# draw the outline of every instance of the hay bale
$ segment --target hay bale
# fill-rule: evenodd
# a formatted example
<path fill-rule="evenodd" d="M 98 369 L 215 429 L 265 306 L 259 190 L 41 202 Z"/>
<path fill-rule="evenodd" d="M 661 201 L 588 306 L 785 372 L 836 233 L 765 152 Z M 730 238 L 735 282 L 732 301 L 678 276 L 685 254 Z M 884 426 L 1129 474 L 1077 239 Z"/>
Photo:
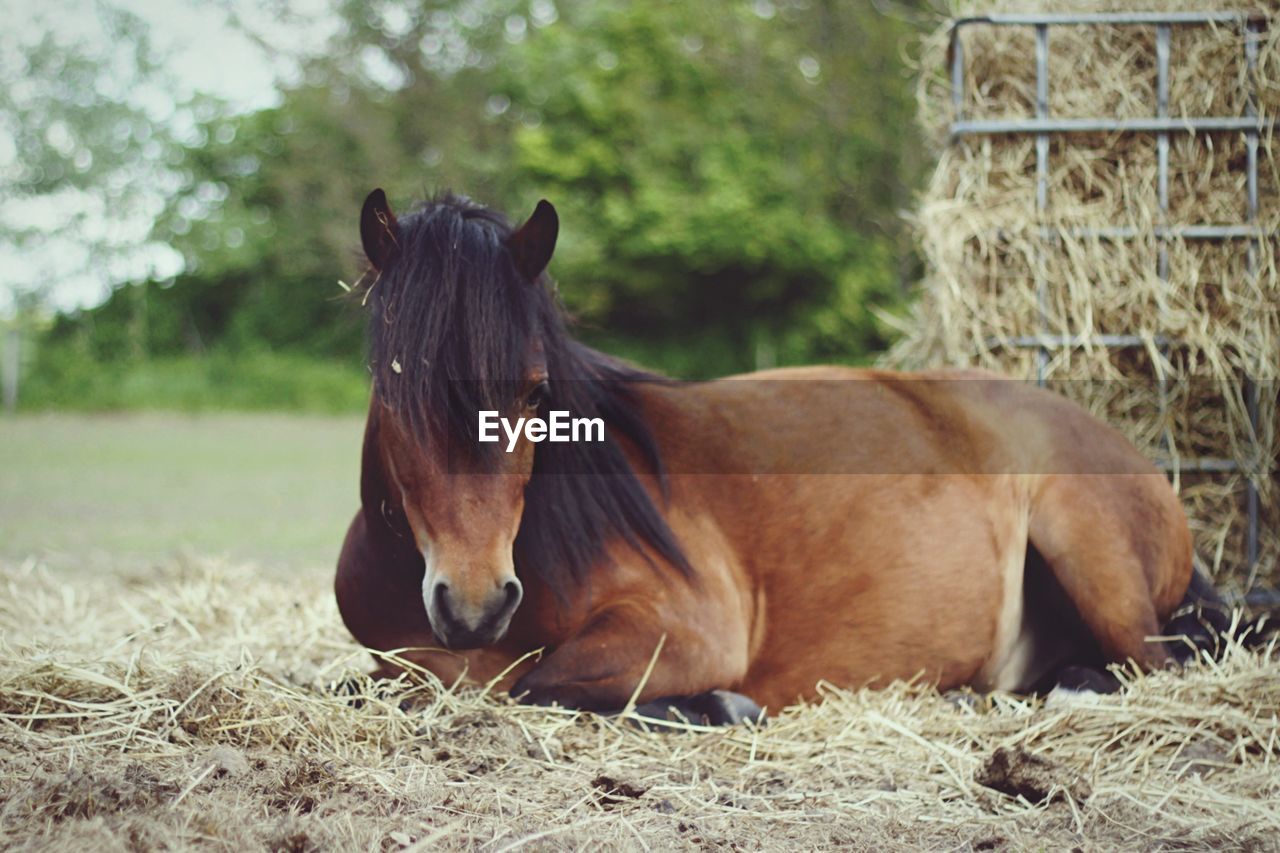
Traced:
<path fill-rule="evenodd" d="M 1036 142 L 1030 134 L 947 137 L 954 115 L 948 61 L 949 23 L 924 41 L 919 93 L 921 123 L 938 148 L 938 162 L 914 216 L 927 271 L 905 335 L 885 359 L 892 367 L 979 366 L 1030 379 L 1042 369 L 1048 384 L 1121 428 L 1147 455 L 1180 463 L 1208 458 L 1232 460 L 1245 473 L 1182 474 L 1176 478 L 1193 525 L 1199 558 L 1220 582 L 1238 591 L 1257 580 L 1280 583 L 1280 489 L 1276 485 L 1280 446 L 1277 411 L 1280 365 L 1280 171 L 1273 131 L 1260 135 L 1258 162 L 1258 240 L 1251 260 L 1249 240 L 1158 239 L 1157 226 L 1247 225 L 1245 134 L 1240 132 L 1170 133 L 1167 210 L 1160 210 L 1155 133 L 1082 133 L 1051 136 L 1045 209 L 1038 209 Z M 1049 116 L 1151 118 L 1158 108 L 1154 26 L 1092 25 L 1050 28 Z M 1240 28 L 1221 24 L 1171 29 L 1168 113 L 1174 116 L 1242 116 L 1251 106 L 1265 117 L 1280 115 L 1280 2 L 1268 0 L 1259 11 L 1264 16 L 1255 72 L 1249 75 Z M 965 66 L 964 119 L 1027 119 L 1035 117 L 1036 83 L 1034 29 L 1026 26 L 970 26 L 961 31 Z M 1104 11 L 1234 9 L 1229 2 L 956 2 L 953 13 Z M 1260 561 L 1248 568 L 1244 551 L 1246 473 L 1257 483 L 1261 501 Z M 1036 349 L 1016 345 L 1018 340 L 1044 335 L 1078 339 L 1079 345 L 1051 349 L 1042 367 Z M 1111 349 L 1096 342 L 1103 335 L 1136 335 L 1142 345 Z M 1103 238 L 1085 233 L 1110 228 L 1130 229 L 1133 239 Z M 1257 430 L 1250 424 L 1248 377 L 1257 387 Z"/>

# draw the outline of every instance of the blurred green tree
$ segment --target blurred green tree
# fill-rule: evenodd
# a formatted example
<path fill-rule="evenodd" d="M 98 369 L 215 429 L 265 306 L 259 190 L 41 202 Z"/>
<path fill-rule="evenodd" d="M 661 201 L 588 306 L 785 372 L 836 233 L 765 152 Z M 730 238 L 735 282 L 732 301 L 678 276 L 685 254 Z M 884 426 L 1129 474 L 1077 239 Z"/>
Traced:
<path fill-rule="evenodd" d="M 87 230 L 91 205 L 126 216 L 135 212 L 154 215 L 167 187 L 156 167 L 173 141 L 168 128 L 147 110 L 147 94 L 172 86 L 153 54 L 145 23 L 132 13 L 105 3 L 94 6 L 105 43 L 82 36 L 66 35 L 36 23 L 26 27 L 6 27 L 0 34 L 0 136 L 10 150 L 2 152 L 5 168 L 0 171 L 0 195 L 5 203 L 0 223 L 0 238 L 13 247 L 48 239 L 48 220 L 61 216 L 60 228 L 71 229 L 77 240 L 87 242 L 95 257 L 127 248 L 103 230 Z M 36 208 L 44 222 L 31 221 Z M 137 178 L 147 178 L 147 186 L 140 186 Z"/>
<path fill-rule="evenodd" d="M 7 327 L 2 355 L 6 406 L 16 401 L 19 363 L 27 360 L 21 340 L 42 324 L 54 285 L 78 282 L 80 292 L 95 293 L 114 283 L 149 275 L 163 259 L 163 247 L 147 240 L 147 233 L 173 187 L 164 166 L 166 156 L 174 150 L 172 128 L 158 119 L 148 102 L 149 97 L 172 86 L 152 51 L 147 28 L 138 16 L 105 2 L 88 8 L 89 18 L 70 31 L 50 25 L 61 11 L 30 9 L 24 26 L 7 26 L 0 31 L 0 263 L 5 273 L 0 281 L 0 323 Z M 141 346 L 139 315 L 134 311 L 120 330 L 126 337 L 121 351 L 134 352 Z M 84 34 L 98 28 L 99 38 Z"/>
<path fill-rule="evenodd" d="M 105 305 L 60 323 L 61 336 L 89 327 L 104 345 L 141 300 L 147 305 L 146 351 L 155 354 L 274 349 L 360 361 L 362 313 L 340 297 L 336 279 L 352 282 L 361 272 L 355 221 L 364 193 L 381 184 L 400 207 L 444 187 L 463 191 L 520 219 L 542 196 L 561 210 L 563 238 L 551 271 L 590 341 L 678 376 L 706 376 L 775 363 L 862 359 L 885 343 L 869 308 L 897 300 L 912 266 L 909 236 L 899 216 L 918 180 L 921 162 L 902 48 L 913 28 L 866 5 L 822 0 L 712 0 L 696 4 L 659 0 L 431 2 L 339 0 L 342 28 L 326 51 L 310 58 L 277 107 L 246 115 L 219 115 L 202 122 L 175 169 L 180 177 L 153 235 L 180 250 L 187 266 L 174 282 L 119 289 Z"/>
<path fill-rule="evenodd" d="M 912 146 L 892 129 L 911 125 L 913 107 L 897 53 L 909 30 L 864 4 L 739 2 L 687 3 L 653 0 L 646 3 L 608 2 L 565 6 L 556 27 L 513 26 L 516 32 L 533 31 L 509 52 L 501 82 L 516 122 L 513 178 L 529 195 L 544 193 L 561 205 L 568 232 L 555 269 L 570 305 L 614 336 L 701 349 L 679 367 L 683 373 L 712 373 L 769 362 L 858 357 L 883 345 L 867 307 L 894 298 L 897 283 L 896 255 L 907 250 L 896 214 L 915 179 Z"/>

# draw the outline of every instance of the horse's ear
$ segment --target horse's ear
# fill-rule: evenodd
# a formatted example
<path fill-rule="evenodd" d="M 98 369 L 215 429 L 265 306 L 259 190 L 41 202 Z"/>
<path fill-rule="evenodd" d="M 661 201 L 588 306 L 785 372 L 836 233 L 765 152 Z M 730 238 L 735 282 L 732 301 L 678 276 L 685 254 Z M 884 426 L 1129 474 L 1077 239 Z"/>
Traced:
<path fill-rule="evenodd" d="M 547 200 L 540 200 L 530 218 L 508 238 L 507 245 L 517 269 L 527 280 L 534 281 L 544 271 L 552 257 L 558 234 L 558 216 L 553 206 Z"/>
<path fill-rule="evenodd" d="M 368 195 L 364 202 L 361 214 L 360 230 L 363 247 L 367 258 L 376 271 L 382 271 L 391 261 L 399 248 L 400 242 L 399 228 L 395 217 L 390 208 L 384 192 L 381 188 L 376 188 Z"/>

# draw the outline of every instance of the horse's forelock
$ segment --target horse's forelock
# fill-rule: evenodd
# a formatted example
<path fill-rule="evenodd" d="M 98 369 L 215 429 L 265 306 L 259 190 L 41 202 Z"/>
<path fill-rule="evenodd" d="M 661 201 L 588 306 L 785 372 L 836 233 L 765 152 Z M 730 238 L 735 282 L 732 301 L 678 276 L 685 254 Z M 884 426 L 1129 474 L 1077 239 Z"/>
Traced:
<path fill-rule="evenodd" d="M 424 446 L 431 436 L 474 437 L 476 410 L 484 409 L 506 410 L 518 391 L 532 343 L 542 336 L 538 289 L 519 280 L 504 244 L 512 229 L 502 216 L 463 197 L 444 195 L 399 218 L 400 249 L 394 261 L 372 284 L 368 300 L 370 308 L 370 365 L 377 397 Z"/>

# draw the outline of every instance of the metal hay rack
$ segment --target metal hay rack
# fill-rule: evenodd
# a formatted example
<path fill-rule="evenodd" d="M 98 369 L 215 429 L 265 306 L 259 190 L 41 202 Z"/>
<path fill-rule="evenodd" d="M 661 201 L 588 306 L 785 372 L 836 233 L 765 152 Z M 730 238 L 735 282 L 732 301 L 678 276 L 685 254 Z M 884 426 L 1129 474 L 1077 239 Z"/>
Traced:
<path fill-rule="evenodd" d="M 952 141 L 968 136 L 999 135 L 1034 135 L 1037 212 L 1048 210 L 1050 141 L 1053 137 L 1082 133 L 1154 134 L 1156 140 L 1158 205 L 1163 214 L 1169 211 L 1169 154 L 1171 133 L 1239 132 L 1244 135 L 1246 150 L 1246 217 L 1244 223 L 1209 223 L 1181 226 L 1155 225 L 1152 233 L 1125 226 L 1072 232 L 1072 236 L 1119 241 L 1154 236 L 1159 242 L 1157 275 L 1167 282 L 1169 274 L 1168 241 L 1248 241 L 1247 270 L 1256 276 L 1264 237 L 1258 221 L 1258 167 L 1259 137 L 1275 123 L 1259 115 L 1256 93 L 1256 67 L 1265 19 L 1254 13 L 1238 11 L 1199 12 L 1059 14 L 1001 14 L 956 19 L 950 34 L 950 78 L 953 115 L 949 131 Z M 1156 110 L 1151 117 L 1054 118 L 1049 111 L 1050 59 L 1050 34 L 1053 27 L 1116 26 L 1153 27 L 1155 32 Z M 1231 26 L 1241 33 L 1250 91 L 1246 92 L 1244 115 L 1188 117 L 1170 116 L 1170 44 L 1174 27 Z M 966 28 L 983 26 L 1034 28 L 1035 45 L 1035 117 L 1008 119 L 969 119 L 965 117 L 965 56 L 960 35 Z M 1095 334 L 1087 337 L 1052 335 L 1043 327 L 1040 334 L 1002 340 L 1001 345 L 1037 351 L 1037 383 L 1044 386 L 1050 351 L 1090 344 L 1110 349 L 1145 347 L 1151 339 L 1129 334 Z M 1259 478 L 1265 475 L 1257 464 L 1246 472 L 1246 556 L 1252 587 L 1259 558 Z M 1235 459 L 1203 458 L 1194 460 L 1159 459 L 1160 468 L 1176 476 L 1180 472 L 1234 472 L 1242 468 Z M 1255 437 L 1258 429 L 1258 383 L 1245 376 L 1244 385 L 1246 408 Z M 1046 282 L 1038 269 L 1035 282 L 1042 325 L 1045 317 Z M 1048 244 L 1057 238 L 1056 229 L 1042 227 L 1040 237 Z M 1176 341 L 1158 336 L 1154 342 L 1164 353 Z M 1161 401 L 1164 406 L 1165 380 L 1160 380 Z"/>

